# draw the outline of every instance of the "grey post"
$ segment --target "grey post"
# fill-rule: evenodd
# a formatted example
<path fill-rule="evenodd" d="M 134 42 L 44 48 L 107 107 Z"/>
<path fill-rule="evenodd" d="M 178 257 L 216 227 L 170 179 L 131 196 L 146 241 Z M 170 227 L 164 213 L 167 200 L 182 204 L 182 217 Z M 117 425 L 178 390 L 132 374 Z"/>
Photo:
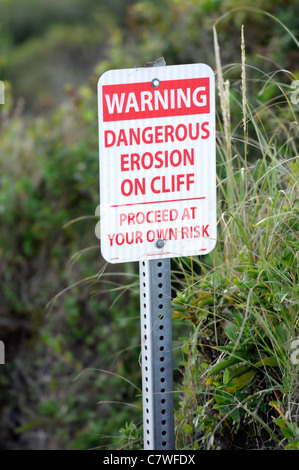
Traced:
<path fill-rule="evenodd" d="M 172 337 L 171 296 L 171 280 L 170 259 L 159 259 L 140 262 L 140 295 L 142 375 L 143 415 L 144 449 L 149 450 L 171 450 L 175 449 L 174 440 L 174 419 L 173 386 Z"/>

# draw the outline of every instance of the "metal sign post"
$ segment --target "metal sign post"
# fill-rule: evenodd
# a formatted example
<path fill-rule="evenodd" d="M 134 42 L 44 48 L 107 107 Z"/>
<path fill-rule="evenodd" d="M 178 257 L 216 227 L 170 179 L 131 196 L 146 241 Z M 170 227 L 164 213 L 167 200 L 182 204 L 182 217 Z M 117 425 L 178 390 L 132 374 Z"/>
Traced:
<path fill-rule="evenodd" d="M 171 280 L 170 259 L 160 259 L 139 262 L 140 272 L 140 298 L 141 332 L 142 374 L 144 450 L 171 450 L 175 449 L 174 440 L 174 420 L 173 387 L 172 346 L 171 295 Z"/>

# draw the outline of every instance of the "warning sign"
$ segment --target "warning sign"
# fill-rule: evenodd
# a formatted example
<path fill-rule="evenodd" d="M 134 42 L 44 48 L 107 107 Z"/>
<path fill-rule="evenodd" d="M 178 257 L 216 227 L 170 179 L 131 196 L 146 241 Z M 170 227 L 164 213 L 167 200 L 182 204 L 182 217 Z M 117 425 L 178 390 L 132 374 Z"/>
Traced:
<path fill-rule="evenodd" d="M 109 71 L 103 74 L 98 83 L 99 138 L 100 165 L 101 250 L 105 259 L 111 263 L 116 263 L 166 257 L 178 257 L 205 254 L 211 251 L 216 243 L 216 175 L 215 152 L 215 96 L 214 73 L 206 64 L 194 64 L 148 68 L 139 68 Z"/>

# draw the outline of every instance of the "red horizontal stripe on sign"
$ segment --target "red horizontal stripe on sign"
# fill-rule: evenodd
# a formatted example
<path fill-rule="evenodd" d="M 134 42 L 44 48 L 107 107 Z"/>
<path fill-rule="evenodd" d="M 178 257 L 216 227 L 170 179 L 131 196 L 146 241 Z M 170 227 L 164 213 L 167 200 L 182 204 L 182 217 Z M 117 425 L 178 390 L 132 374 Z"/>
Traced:
<path fill-rule="evenodd" d="M 148 82 L 107 85 L 102 86 L 103 120 L 104 122 L 113 121 L 130 120 L 174 116 L 179 116 L 203 114 L 210 112 L 209 77 L 175 80 L 169 80 L 161 81 L 159 87 L 155 88 Z"/>
<path fill-rule="evenodd" d="M 145 202 L 129 203 L 116 205 L 112 205 L 109 207 L 119 207 L 136 205 L 151 204 L 161 203 L 172 202 L 191 201 L 195 200 L 206 199 L 206 197 L 198 197 L 196 198 L 192 198 L 176 199 L 160 201 L 151 201 Z"/>

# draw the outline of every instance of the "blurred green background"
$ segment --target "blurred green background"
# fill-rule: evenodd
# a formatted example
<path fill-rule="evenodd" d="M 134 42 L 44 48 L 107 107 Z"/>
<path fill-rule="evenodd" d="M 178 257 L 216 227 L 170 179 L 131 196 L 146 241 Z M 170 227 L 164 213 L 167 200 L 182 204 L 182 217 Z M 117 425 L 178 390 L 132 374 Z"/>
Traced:
<path fill-rule="evenodd" d="M 6 346 L 6 365 L 0 368 L 0 449 L 114 449 L 133 438 L 135 447 L 142 446 L 141 378 L 140 374 L 138 265 L 107 266 L 100 254 L 99 242 L 95 236 L 95 211 L 98 204 L 98 153 L 96 85 L 100 75 L 107 69 L 133 67 L 164 55 L 167 65 L 204 62 L 215 68 L 212 27 L 216 25 L 223 64 L 232 81 L 232 96 L 240 91 L 240 30 L 244 23 L 248 82 L 261 68 L 264 78 L 276 70 L 288 69 L 298 78 L 298 49 L 292 35 L 298 35 L 298 3 L 294 0 L 256 0 L 253 9 L 247 0 L 151 0 L 145 1 L 123 0 L 0 0 L 0 79 L 5 82 L 5 104 L 0 107 L 0 335 Z M 180 337 L 187 337 L 193 329 L 193 323 L 177 316 L 174 322 L 174 347 L 175 381 L 179 386 L 182 376 Z M 248 97 L 259 94 L 264 83 L 253 79 Z M 271 100 L 276 91 L 270 85 L 259 98 L 261 103 Z M 174 290 L 179 290 L 183 272 L 175 264 Z"/>

